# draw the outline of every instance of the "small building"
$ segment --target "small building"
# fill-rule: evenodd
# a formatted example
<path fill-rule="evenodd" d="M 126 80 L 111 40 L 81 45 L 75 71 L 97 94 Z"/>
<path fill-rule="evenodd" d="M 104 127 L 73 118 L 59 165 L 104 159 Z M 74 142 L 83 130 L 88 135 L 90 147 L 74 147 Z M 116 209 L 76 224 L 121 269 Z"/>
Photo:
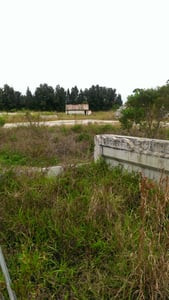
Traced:
<path fill-rule="evenodd" d="M 91 113 L 91 111 L 89 109 L 89 105 L 87 104 L 67 104 L 66 107 L 65 111 L 67 115 L 68 114 L 77 114 L 90 115 Z"/>

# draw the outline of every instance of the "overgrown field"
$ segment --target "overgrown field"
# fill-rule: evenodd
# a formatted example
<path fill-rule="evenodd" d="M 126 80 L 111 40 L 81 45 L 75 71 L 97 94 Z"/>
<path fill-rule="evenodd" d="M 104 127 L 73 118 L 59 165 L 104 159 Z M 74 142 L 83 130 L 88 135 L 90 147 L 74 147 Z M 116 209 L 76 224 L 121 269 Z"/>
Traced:
<path fill-rule="evenodd" d="M 169 299 L 169 187 L 168 178 L 162 178 L 158 186 L 137 174 L 129 174 L 120 168 L 108 169 L 104 162 L 93 164 L 94 136 L 98 134 L 108 133 L 121 134 L 132 134 L 112 125 L 82 125 L 54 127 L 35 126 L 30 121 L 30 126 L 8 129 L 0 128 L 0 241 L 10 273 L 14 289 L 18 299 L 43 300 L 53 299 L 60 300 L 105 300 L 113 299 L 122 300 L 158 300 Z M 34 166 L 45 167 L 58 164 L 65 164 L 65 171 L 61 176 L 53 178 L 47 178 L 42 174 L 29 173 L 23 172 L 22 176 L 15 172 L 15 166 Z M 2 294 L 8 299 L 4 278 L 0 271 L 0 299 Z M 167 129 L 160 131 L 160 138 L 168 138 L 169 134 Z M 81 162 L 89 163 L 77 168 L 72 166 Z M 136 136 L 138 132 L 133 132 Z"/>
<path fill-rule="evenodd" d="M 169 299 L 169 223 L 168 219 L 169 211 L 169 184 L 167 179 L 163 179 L 158 186 L 135 174 L 129 174 L 121 169 L 117 168 L 110 170 L 102 161 L 97 164 L 90 163 L 87 167 L 69 168 L 61 176 L 53 178 L 47 178 L 40 174 L 17 176 L 11 171 L 1 172 L 0 197 L 0 241 L 10 273 L 14 289 L 18 299 L 72 299 L 92 299 L 117 299 L 121 300 L 132 299 Z M 2 275 L 0 275 L 0 292 L 7 298 L 6 288 Z"/>
<path fill-rule="evenodd" d="M 77 124 L 73 126 L 61 126 L 49 127 L 36 125 L 31 122 L 28 127 L 6 128 L 0 127 L 0 166 L 8 167 L 9 166 L 29 166 L 46 167 L 59 164 L 74 164 L 84 162 L 90 162 L 93 160 L 94 144 L 94 136 L 97 134 L 102 134 L 106 133 L 111 134 L 118 134 L 127 135 L 142 136 L 142 134 L 136 127 L 129 132 L 126 130 L 120 128 L 120 125 L 110 125 L 112 124 L 100 125 L 95 124 L 83 125 Z M 165 128 L 161 128 L 158 138 L 165 139 L 169 139 L 169 129 Z"/>
<path fill-rule="evenodd" d="M 77 125 L 79 124 L 70 127 L 66 126 L 47 127 L 31 125 L 27 127 L 20 127 L 8 129 L 4 128 L 0 128 L 0 166 L 33 166 L 46 167 L 59 164 L 71 164 L 83 162 L 88 162 L 93 160 L 94 140 L 95 134 L 106 133 L 117 133 L 120 128 L 110 125 Z"/>

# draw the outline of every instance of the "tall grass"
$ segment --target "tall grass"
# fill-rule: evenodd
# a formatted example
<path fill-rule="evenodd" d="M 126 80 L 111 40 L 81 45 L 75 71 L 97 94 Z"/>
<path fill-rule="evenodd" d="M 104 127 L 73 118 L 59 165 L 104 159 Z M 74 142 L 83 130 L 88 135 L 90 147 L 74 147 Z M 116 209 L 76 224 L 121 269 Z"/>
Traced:
<path fill-rule="evenodd" d="M 109 169 L 105 163 L 101 161 L 97 164 L 91 164 L 77 168 L 68 168 L 61 176 L 54 178 L 47 178 L 39 173 L 31 176 L 17 176 L 11 171 L 1 173 L 0 196 L 0 240 L 9 269 L 14 289 L 18 299 L 110 299 L 153 299 L 168 299 L 169 293 L 169 282 L 168 231 L 169 227 L 168 216 L 169 211 L 168 198 L 169 183 L 167 179 L 163 178 L 158 185 L 134 173 L 130 174 L 120 168 Z M 4 280 L 0 276 L 0 290 L 7 299 Z"/>
<path fill-rule="evenodd" d="M 50 128 L 36 125 L 30 120 L 30 127 L 21 127 L 8 129 L 4 128 L 0 128 L 0 165 L 5 166 L 16 166 L 20 165 L 25 166 L 33 166 L 46 167 L 59 164 L 70 164 L 82 162 L 88 162 L 93 160 L 94 139 L 94 135 L 98 133 L 113 133 L 117 132 L 117 128 L 111 125 L 94 125 L 90 124 L 86 126 L 76 125 L 68 127 L 66 126 L 58 126 Z"/>

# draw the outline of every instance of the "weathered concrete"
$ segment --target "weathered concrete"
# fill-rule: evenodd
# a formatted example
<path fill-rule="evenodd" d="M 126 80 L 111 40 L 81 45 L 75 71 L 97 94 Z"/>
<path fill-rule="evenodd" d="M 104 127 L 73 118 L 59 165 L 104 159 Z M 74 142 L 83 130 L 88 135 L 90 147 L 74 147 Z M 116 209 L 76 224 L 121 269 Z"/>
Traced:
<path fill-rule="evenodd" d="M 18 176 L 25 174 L 23 175 L 28 175 L 30 176 L 34 174 L 38 173 L 42 174 L 47 177 L 53 177 L 57 176 L 61 174 L 65 171 L 71 168 L 74 168 L 79 167 L 84 165 L 88 165 L 88 163 L 78 163 L 80 164 L 75 164 L 65 165 L 61 166 L 61 165 L 56 166 L 44 167 L 19 167 L 13 168 L 13 170 Z M 6 170 L 4 168 L 4 174 Z M 2 173 L 1 174 L 2 176 Z"/>
<path fill-rule="evenodd" d="M 40 173 L 48 177 L 54 177 L 60 175 L 66 168 L 66 167 L 58 165 L 59 166 L 42 167 L 17 167 L 13 169 L 16 173 L 18 175 L 22 175 L 22 174 L 31 176 L 31 175 L 36 173 Z"/>
<path fill-rule="evenodd" d="M 112 166 L 122 165 L 126 169 L 130 171 L 136 171 L 140 172 L 145 176 L 152 179 L 159 180 L 162 173 L 169 176 L 169 141 L 165 140 L 150 139 L 144 138 L 124 136 L 112 135 L 97 135 L 95 138 L 95 147 L 94 158 L 96 162 L 102 156 L 106 161 L 106 162 Z"/>
<path fill-rule="evenodd" d="M 44 173 L 49 177 L 57 176 L 61 174 L 64 170 L 64 167 L 62 166 L 51 166 L 53 167 L 43 168 L 41 169 L 43 173 Z"/>

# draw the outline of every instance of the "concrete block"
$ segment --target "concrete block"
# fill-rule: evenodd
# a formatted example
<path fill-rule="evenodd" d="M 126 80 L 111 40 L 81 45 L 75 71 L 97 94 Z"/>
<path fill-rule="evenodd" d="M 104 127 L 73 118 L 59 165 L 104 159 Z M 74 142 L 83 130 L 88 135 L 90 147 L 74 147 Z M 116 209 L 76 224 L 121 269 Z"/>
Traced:
<path fill-rule="evenodd" d="M 95 145 L 94 158 L 96 162 L 102 156 L 110 166 L 114 166 L 121 165 L 126 169 L 130 171 L 135 171 L 140 172 L 147 177 L 155 180 L 159 180 L 162 174 L 169 175 L 169 141 L 165 140 L 153 139 L 134 137 L 115 135 L 106 134 L 104 135 L 95 135 Z"/>

